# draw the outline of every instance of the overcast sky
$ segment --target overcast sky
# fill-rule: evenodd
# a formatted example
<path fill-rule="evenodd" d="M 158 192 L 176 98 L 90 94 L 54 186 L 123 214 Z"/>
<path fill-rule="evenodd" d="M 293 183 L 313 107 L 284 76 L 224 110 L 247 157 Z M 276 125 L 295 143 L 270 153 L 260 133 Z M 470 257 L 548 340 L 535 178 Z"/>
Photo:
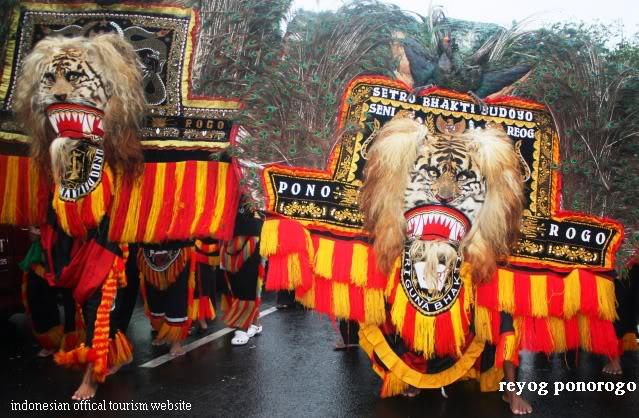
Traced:
<path fill-rule="evenodd" d="M 590 23 L 597 21 L 601 23 L 610 24 L 616 22 L 623 23 L 626 36 L 633 35 L 639 31 L 639 1 L 633 0 L 528 0 L 524 1 L 516 0 L 434 0 L 433 5 L 443 5 L 447 16 L 460 19 L 496 23 L 509 27 L 513 20 L 519 21 L 530 16 L 535 15 L 533 27 L 539 27 L 545 23 L 557 21 L 584 21 Z M 310 10 L 335 10 L 344 2 L 340 0 L 294 0 L 293 8 L 302 8 Z M 428 15 L 429 0 L 385 0 L 386 2 L 395 4 L 408 11 L 416 12 L 422 15 Z"/>

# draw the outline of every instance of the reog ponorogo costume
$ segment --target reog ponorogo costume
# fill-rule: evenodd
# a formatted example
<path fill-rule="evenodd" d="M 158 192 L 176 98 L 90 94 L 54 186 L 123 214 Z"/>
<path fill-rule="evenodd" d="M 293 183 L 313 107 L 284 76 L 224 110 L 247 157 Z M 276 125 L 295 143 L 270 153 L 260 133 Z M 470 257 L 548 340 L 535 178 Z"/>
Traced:
<path fill-rule="evenodd" d="M 411 388 L 439 388 L 465 377 L 477 377 L 483 390 L 495 390 L 502 375 L 500 365 L 507 360 L 517 364 L 519 350 L 559 352 L 578 348 L 609 356 L 617 353 L 617 341 L 612 322 L 615 317 L 615 300 L 612 276 L 614 253 L 622 238 L 622 226 L 612 221 L 559 210 L 560 176 L 552 167 L 559 159 L 558 138 L 549 114 L 543 105 L 511 97 L 491 99 L 483 106 L 468 95 L 437 88 L 421 89 L 414 96 L 404 83 L 381 77 L 361 77 L 351 81 L 340 106 L 340 128 L 351 122 L 360 128 L 356 133 L 344 133 L 332 153 L 326 171 L 274 166 L 263 170 L 269 216 L 262 230 L 261 253 L 269 259 L 266 289 L 295 289 L 298 300 L 308 307 L 341 318 L 360 321 L 360 344 L 370 357 L 375 372 L 383 379 L 382 396 L 393 396 Z"/>
<path fill-rule="evenodd" d="M 72 288 L 75 300 L 82 305 L 88 334 L 85 344 L 72 351 L 58 353 L 56 361 L 68 365 L 91 363 L 95 381 L 103 381 L 108 371 L 131 359 L 131 347 L 123 333 L 116 332 L 113 316 L 118 306 L 117 289 L 127 284 L 123 266 L 128 255 L 128 243 L 157 244 L 201 238 L 230 239 L 240 194 L 232 161 L 220 154 L 233 140 L 235 129 L 226 117 L 239 109 L 239 101 L 192 96 L 190 80 L 199 16 L 190 8 L 124 5 L 101 8 L 92 3 L 54 4 L 28 3 L 15 10 L 10 22 L 12 33 L 2 65 L 0 132 L 0 222 L 17 225 L 42 225 L 42 242 L 45 254 L 45 278 L 51 285 Z M 12 109 L 29 136 L 23 134 L 9 116 Z"/>

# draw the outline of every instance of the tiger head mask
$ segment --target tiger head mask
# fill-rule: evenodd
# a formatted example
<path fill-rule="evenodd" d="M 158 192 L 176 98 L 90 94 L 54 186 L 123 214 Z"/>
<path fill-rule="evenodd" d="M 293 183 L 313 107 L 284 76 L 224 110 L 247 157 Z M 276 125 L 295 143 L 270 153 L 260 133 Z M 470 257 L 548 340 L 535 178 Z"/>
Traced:
<path fill-rule="evenodd" d="M 411 117 L 394 117 L 383 126 L 369 152 L 364 183 L 360 197 L 360 205 L 365 217 L 365 228 L 371 235 L 379 266 L 387 274 L 405 247 L 414 266 L 423 270 L 416 273 L 422 286 L 434 294 L 442 287 L 441 279 L 458 266 L 461 257 L 472 266 L 474 282 L 487 281 L 496 268 L 497 260 L 507 255 L 518 234 L 522 211 L 523 185 L 519 172 L 519 163 L 510 138 L 499 128 L 473 129 L 465 133 L 430 133 L 423 124 Z"/>
<path fill-rule="evenodd" d="M 76 37 L 72 38 L 48 37 L 38 42 L 23 62 L 17 83 L 14 109 L 18 120 L 31 138 L 32 155 L 41 169 L 58 181 L 65 171 L 74 150 L 88 143 L 99 153 L 104 153 L 104 158 L 111 167 L 126 174 L 138 172 L 142 161 L 141 147 L 137 135 L 140 120 L 144 113 L 145 104 L 137 56 L 131 45 L 119 35 L 98 35 L 94 38 Z"/>

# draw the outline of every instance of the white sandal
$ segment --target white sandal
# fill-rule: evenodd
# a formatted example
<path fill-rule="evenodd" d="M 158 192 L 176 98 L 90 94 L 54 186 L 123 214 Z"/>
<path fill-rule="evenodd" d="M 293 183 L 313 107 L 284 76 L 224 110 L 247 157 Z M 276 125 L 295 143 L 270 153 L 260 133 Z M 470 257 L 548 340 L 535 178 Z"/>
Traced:
<path fill-rule="evenodd" d="M 244 345 L 248 343 L 250 339 L 250 335 L 248 333 L 238 329 L 235 332 L 234 336 L 231 341 L 231 344 L 235 346 L 239 346 Z"/>
<path fill-rule="evenodd" d="M 247 333 L 249 337 L 253 337 L 256 335 L 260 334 L 263 330 L 263 326 L 261 325 L 257 326 L 253 324 L 252 323 L 247 331 Z"/>

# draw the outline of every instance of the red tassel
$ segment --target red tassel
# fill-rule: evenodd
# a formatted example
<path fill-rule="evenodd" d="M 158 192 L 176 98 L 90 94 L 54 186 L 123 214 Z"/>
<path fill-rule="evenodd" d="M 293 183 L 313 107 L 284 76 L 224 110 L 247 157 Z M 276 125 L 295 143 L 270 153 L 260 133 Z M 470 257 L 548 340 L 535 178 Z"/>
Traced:
<path fill-rule="evenodd" d="M 274 291 L 281 290 L 288 290 L 289 279 L 288 276 L 288 269 L 287 256 L 275 255 L 269 258 L 269 267 L 267 273 L 267 279 L 265 285 L 266 290 Z"/>
<path fill-rule="evenodd" d="M 598 295 L 595 275 L 588 271 L 587 270 L 579 269 L 580 290 L 581 288 L 580 297 L 580 313 L 586 316 L 593 317 L 598 317 Z"/>
<path fill-rule="evenodd" d="M 435 351 L 438 356 L 445 356 L 450 355 L 456 358 L 457 354 L 455 343 L 455 339 L 452 322 L 450 311 L 447 311 L 436 316 L 435 321 Z"/>
<path fill-rule="evenodd" d="M 361 322 L 365 321 L 365 311 L 364 294 L 364 290 L 357 286 L 353 285 L 349 285 L 349 293 L 350 315 L 350 319 Z"/>
<path fill-rule="evenodd" d="M 476 303 L 481 306 L 485 307 L 491 310 L 498 310 L 498 283 L 497 276 L 495 275 L 486 283 L 479 285 L 477 289 Z"/>
<path fill-rule="evenodd" d="M 564 317 L 563 307 L 564 303 L 564 284 L 563 279 L 557 276 L 553 275 L 547 275 L 547 292 L 549 309 L 548 313 L 550 317 L 551 316 L 562 318 Z"/>
<path fill-rule="evenodd" d="M 403 340 L 408 342 L 412 345 L 414 341 L 415 329 L 415 320 L 416 310 L 408 302 L 406 305 L 406 311 L 404 319 L 404 323 L 401 331 L 401 335 Z"/>
<path fill-rule="evenodd" d="M 335 244 L 333 255 L 333 272 L 332 279 L 344 283 L 350 283 L 351 279 L 350 278 L 352 259 L 354 241 L 350 241 L 334 240 Z"/>
<path fill-rule="evenodd" d="M 610 321 L 602 320 L 591 317 L 589 320 L 590 327 L 591 345 L 592 352 L 596 354 L 605 355 L 609 357 L 613 357 L 619 355 L 618 346 L 618 342 L 613 325 Z"/>
<path fill-rule="evenodd" d="M 368 256 L 368 274 L 367 287 L 374 289 L 385 289 L 388 278 L 388 275 L 381 272 L 377 265 L 376 256 L 372 247 L 369 247 Z"/>
<path fill-rule="evenodd" d="M 580 340 L 577 315 L 572 318 L 568 319 L 564 321 L 565 326 L 566 344 L 567 349 L 571 350 L 578 349 L 580 344 Z"/>
<path fill-rule="evenodd" d="M 514 312 L 516 316 L 529 316 L 531 315 L 530 278 L 528 273 L 515 272 L 514 275 L 515 308 Z"/>
<path fill-rule="evenodd" d="M 332 315 L 332 284 L 330 281 L 317 277 L 315 280 L 315 309 L 320 312 L 327 314 Z"/>

